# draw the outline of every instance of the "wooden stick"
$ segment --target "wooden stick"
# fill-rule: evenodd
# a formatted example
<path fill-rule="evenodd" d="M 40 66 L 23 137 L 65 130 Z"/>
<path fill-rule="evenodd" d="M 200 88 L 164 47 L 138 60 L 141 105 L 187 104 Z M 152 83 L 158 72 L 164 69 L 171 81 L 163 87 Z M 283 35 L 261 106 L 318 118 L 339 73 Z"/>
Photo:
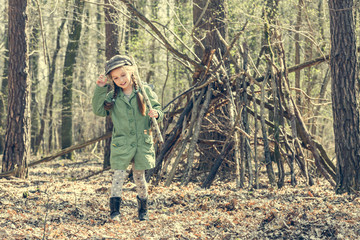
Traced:
<path fill-rule="evenodd" d="M 136 65 L 135 59 L 132 57 L 131 57 L 136 70 L 136 73 L 138 81 L 137 82 L 139 86 L 144 97 L 145 102 L 146 104 L 149 108 L 149 110 L 151 110 L 153 109 L 150 101 L 148 97 L 141 81 L 140 74 L 139 76 L 138 68 Z M 151 117 L 153 125 L 154 125 L 157 135 L 159 139 L 160 143 L 164 143 L 164 142 L 159 126 L 155 117 Z"/>

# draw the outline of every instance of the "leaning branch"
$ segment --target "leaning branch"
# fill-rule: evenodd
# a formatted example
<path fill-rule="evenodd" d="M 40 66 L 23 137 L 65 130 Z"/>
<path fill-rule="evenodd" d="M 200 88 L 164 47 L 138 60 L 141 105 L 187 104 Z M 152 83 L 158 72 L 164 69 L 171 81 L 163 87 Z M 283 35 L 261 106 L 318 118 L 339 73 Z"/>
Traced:
<path fill-rule="evenodd" d="M 301 70 L 305 68 L 314 66 L 319 64 L 323 62 L 329 61 L 330 57 L 330 55 L 325 55 L 311 60 L 294 66 L 287 69 L 288 71 L 288 73 L 290 73 Z M 261 82 L 264 80 L 264 76 L 257 78 L 256 79 L 257 82 Z"/>
<path fill-rule="evenodd" d="M 28 164 L 28 167 L 30 167 L 43 163 L 48 162 L 56 158 L 71 152 L 75 150 L 83 148 L 87 146 L 95 143 L 100 141 L 111 137 L 112 136 L 112 132 L 109 132 L 104 135 L 97 138 L 92 139 L 83 143 L 71 146 L 60 151 L 56 153 L 41 159 L 37 161 L 31 162 L 32 163 Z M 7 172 L 0 173 L 0 178 L 14 176 L 16 172 L 16 169 L 14 169 Z"/>
<path fill-rule="evenodd" d="M 104 135 L 100 137 L 92 139 L 86 142 L 71 146 L 60 151 L 56 153 L 41 159 L 37 161 L 35 161 L 29 164 L 28 167 L 30 167 L 43 163 L 48 162 L 56 158 L 71 152 L 75 150 L 80 149 L 92 144 L 111 137 L 112 136 L 112 132 L 109 132 Z"/>

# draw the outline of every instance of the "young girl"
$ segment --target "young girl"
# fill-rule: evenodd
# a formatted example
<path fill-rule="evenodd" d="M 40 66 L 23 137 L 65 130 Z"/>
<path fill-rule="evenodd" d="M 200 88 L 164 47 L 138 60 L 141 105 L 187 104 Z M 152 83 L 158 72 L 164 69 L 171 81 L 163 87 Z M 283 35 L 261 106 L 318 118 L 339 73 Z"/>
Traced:
<path fill-rule="evenodd" d="M 133 174 L 136 185 L 138 196 L 137 195 L 139 220 L 148 220 L 147 209 L 147 201 L 148 197 L 147 188 L 147 184 L 145 178 L 145 170 L 155 167 L 155 153 L 153 143 L 151 127 L 151 117 L 155 117 L 160 122 L 163 117 L 163 112 L 155 94 L 150 87 L 145 85 L 144 88 L 153 108 L 151 111 L 147 110 L 134 73 L 136 69 L 132 61 L 128 56 L 116 55 L 106 62 L 105 71 L 106 77 L 100 76 L 96 82 L 97 85 L 92 100 L 93 111 L 96 115 L 103 116 L 111 115 L 113 126 L 110 161 L 111 167 L 114 171 L 111 190 L 110 205 L 110 217 L 114 220 L 120 220 L 120 211 L 122 187 L 126 176 L 126 170 L 130 163 L 132 164 Z M 114 90 L 107 94 L 107 82 L 113 84 Z"/>

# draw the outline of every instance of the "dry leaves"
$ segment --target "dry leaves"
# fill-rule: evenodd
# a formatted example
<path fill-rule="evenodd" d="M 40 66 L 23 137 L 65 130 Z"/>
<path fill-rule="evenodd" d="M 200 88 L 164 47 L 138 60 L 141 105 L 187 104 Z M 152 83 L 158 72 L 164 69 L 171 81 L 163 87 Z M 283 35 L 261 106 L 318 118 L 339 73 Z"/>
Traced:
<path fill-rule="evenodd" d="M 135 185 L 131 182 L 126 183 L 124 191 L 121 222 L 114 222 L 109 219 L 108 201 L 111 181 L 111 172 L 109 171 L 86 180 L 73 181 L 74 178 L 82 177 L 101 168 L 101 163 L 96 157 L 84 156 L 87 160 L 78 159 L 78 162 L 47 163 L 30 169 L 29 179 L 0 179 L 0 239 L 358 239 L 360 235 L 360 200 L 354 196 L 342 195 L 335 195 L 332 189 L 327 185 L 308 187 L 300 185 L 294 188 L 289 185 L 279 190 L 260 189 L 253 191 L 235 189 L 235 184 L 218 182 L 209 190 L 202 189 L 195 183 L 185 187 L 175 183 L 168 188 L 163 186 L 149 187 L 151 201 L 149 206 L 150 222 L 141 222 L 137 220 L 137 207 Z"/>

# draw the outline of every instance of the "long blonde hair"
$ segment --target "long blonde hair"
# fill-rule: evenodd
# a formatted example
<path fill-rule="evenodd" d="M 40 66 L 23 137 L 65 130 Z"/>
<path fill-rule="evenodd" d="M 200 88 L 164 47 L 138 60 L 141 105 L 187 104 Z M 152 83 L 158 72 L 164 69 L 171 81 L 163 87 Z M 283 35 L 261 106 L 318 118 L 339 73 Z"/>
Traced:
<path fill-rule="evenodd" d="M 134 73 L 135 73 L 135 66 L 126 65 L 121 67 L 122 68 L 131 75 L 130 76 L 130 77 L 134 85 L 136 97 L 137 97 L 137 102 L 140 113 L 144 116 L 146 115 L 146 104 L 145 104 L 143 95 L 140 90 L 138 84 L 137 80 Z M 112 98 L 110 102 L 104 101 L 104 106 L 105 110 L 111 110 L 113 107 L 118 94 L 121 88 L 116 85 L 111 78 L 110 74 L 111 72 L 107 75 L 107 77 L 112 86 L 114 90 L 114 92 Z"/>

